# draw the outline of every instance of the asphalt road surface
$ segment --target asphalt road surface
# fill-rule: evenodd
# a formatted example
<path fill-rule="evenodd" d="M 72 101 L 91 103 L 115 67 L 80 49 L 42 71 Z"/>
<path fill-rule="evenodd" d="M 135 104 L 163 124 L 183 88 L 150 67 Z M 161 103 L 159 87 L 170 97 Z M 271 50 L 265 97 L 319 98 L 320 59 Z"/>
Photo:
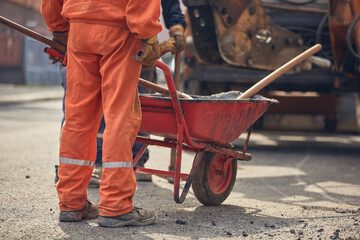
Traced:
<path fill-rule="evenodd" d="M 237 178 L 233 191 L 221 206 L 206 207 L 200 204 L 191 189 L 184 204 L 176 204 L 173 199 L 173 185 L 162 178 L 153 175 L 153 182 L 139 182 L 134 200 L 136 206 L 154 209 L 157 214 L 156 224 L 144 227 L 126 227 L 118 229 L 99 228 L 96 220 L 85 221 L 76 223 L 59 223 L 58 218 L 58 201 L 54 181 L 54 166 L 58 160 L 58 149 L 61 113 L 61 101 L 42 101 L 17 104 L 0 104 L 0 239 L 360 239 L 360 134 L 319 133 L 309 132 L 267 132 L 254 130 L 247 150 L 254 158 L 249 162 L 238 162 Z M 151 147 L 148 167 L 167 170 L 170 153 L 169 149 L 160 147 Z M 183 152 L 183 172 L 188 173 L 194 154 Z M 98 189 L 88 189 L 89 199 L 99 201 Z M 241 138 L 235 142 L 240 148 L 245 139 Z"/>

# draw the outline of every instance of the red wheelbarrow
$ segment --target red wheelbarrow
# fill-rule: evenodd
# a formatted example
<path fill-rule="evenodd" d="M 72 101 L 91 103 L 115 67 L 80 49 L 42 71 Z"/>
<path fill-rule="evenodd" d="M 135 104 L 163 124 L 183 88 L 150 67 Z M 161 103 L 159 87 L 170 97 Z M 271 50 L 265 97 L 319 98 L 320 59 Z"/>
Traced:
<path fill-rule="evenodd" d="M 250 137 L 253 123 L 271 106 L 278 103 L 277 100 L 269 99 L 259 96 L 243 100 L 235 100 L 237 96 L 230 97 L 226 95 L 233 95 L 233 92 L 216 95 L 209 97 L 193 96 L 193 99 L 179 99 L 170 71 L 164 63 L 158 61 L 156 66 L 163 71 L 170 94 L 170 98 L 157 95 L 140 95 L 142 111 L 142 120 L 140 132 L 163 137 L 165 140 L 160 140 L 137 136 L 136 141 L 144 144 L 134 160 L 134 167 L 149 145 L 154 145 L 176 149 L 176 159 L 174 172 L 145 168 L 135 168 L 135 172 L 155 175 L 168 178 L 174 178 L 174 199 L 176 203 L 183 203 L 191 185 L 196 198 L 204 205 L 217 205 L 223 202 L 229 195 L 233 188 L 236 179 L 237 167 L 237 160 L 251 161 L 251 154 L 247 153 L 247 147 Z M 190 173 L 181 173 L 182 150 L 196 153 Z M 235 150 L 231 144 L 236 139 L 249 128 L 242 151 Z M 180 180 L 186 181 L 180 196 Z"/>

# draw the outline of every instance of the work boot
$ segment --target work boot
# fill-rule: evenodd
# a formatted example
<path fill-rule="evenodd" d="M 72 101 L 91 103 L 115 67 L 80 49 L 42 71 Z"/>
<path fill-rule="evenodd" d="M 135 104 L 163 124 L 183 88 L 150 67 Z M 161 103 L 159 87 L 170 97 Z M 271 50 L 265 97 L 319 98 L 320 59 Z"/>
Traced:
<path fill-rule="evenodd" d="M 135 173 L 136 181 L 139 181 L 152 182 L 152 175 L 148 174 L 140 173 Z M 140 159 L 136 165 L 135 167 L 139 167 L 144 168 L 145 160 L 145 158 L 146 154 L 147 154 L 147 158 L 148 157 L 148 153 L 147 153 L 145 153 Z"/>
<path fill-rule="evenodd" d="M 171 155 L 170 164 L 168 168 L 170 172 L 175 172 L 176 156 L 176 151 L 172 151 L 174 150 L 172 148 Z M 174 184 L 174 181 L 175 183 L 174 177 L 168 177 L 167 180 L 169 183 Z"/>
<path fill-rule="evenodd" d="M 75 222 L 80 221 L 83 219 L 92 219 L 98 217 L 99 211 L 98 205 L 95 203 L 87 200 L 86 205 L 81 210 L 75 211 L 60 211 L 59 218 L 60 221 L 69 222 Z"/>
<path fill-rule="evenodd" d="M 140 173 L 135 173 L 136 181 L 152 182 L 152 175 L 148 174 Z"/>
<path fill-rule="evenodd" d="M 93 174 L 90 179 L 88 186 L 88 188 L 99 188 L 100 186 L 100 181 L 96 175 L 94 177 L 94 174 Z"/>
<path fill-rule="evenodd" d="M 174 181 L 174 177 L 167 177 L 167 181 L 172 184 L 174 184 L 175 180 Z M 172 169 L 169 165 L 169 171 L 171 172 L 175 172 L 175 169 Z"/>
<path fill-rule="evenodd" d="M 168 177 L 167 180 L 169 183 L 174 184 L 174 182 L 175 182 L 173 177 Z"/>
<path fill-rule="evenodd" d="M 55 165 L 55 183 L 56 185 L 59 180 L 58 173 L 58 165 Z"/>
<path fill-rule="evenodd" d="M 104 227 L 108 227 L 113 228 L 127 226 L 143 226 L 153 224 L 156 218 L 154 211 L 135 207 L 131 212 L 122 215 L 110 217 L 99 216 L 98 222 L 99 226 Z"/>
<path fill-rule="evenodd" d="M 95 164 L 91 178 L 88 185 L 88 188 L 99 188 L 100 186 L 100 181 L 102 173 L 102 165 L 100 164 Z"/>
<path fill-rule="evenodd" d="M 98 179 L 101 179 L 102 173 L 102 165 L 100 164 L 95 164 L 94 167 L 93 171 L 92 176 Z"/>

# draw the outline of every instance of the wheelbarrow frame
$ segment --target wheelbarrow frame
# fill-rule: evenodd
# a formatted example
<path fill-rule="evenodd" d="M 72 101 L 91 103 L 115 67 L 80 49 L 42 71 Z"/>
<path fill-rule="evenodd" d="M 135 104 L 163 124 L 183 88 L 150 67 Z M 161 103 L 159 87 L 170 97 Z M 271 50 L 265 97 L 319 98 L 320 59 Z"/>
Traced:
<path fill-rule="evenodd" d="M 247 136 L 244 145 L 243 150 L 239 151 L 215 144 L 197 141 L 193 141 L 190 136 L 186 121 L 172 77 L 170 70 L 164 63 L 157 61 L 155 66 L 162 70 L 164 74 L 169 91 L 172 104 L 176 116 L 177 128 L 177 139 L 165 138 L 163 141 L 140 136 L 136 136 L 136 142 L 142 143 L 144 144 L 134 159 L 133 164 L 135 166 L 142 156 L 149 145 L 152 145 L 176 149 L 175 172 L 145 168 L 135 167 L 135 172 L 138 173 L 150 174 L 168 178 L 174 178 L 174 190 L 173 197 L 176 203 L 183 203 L 190 188 L 193 177 L 197 170 L 204 153 L 206 151 L 223 154 L 229 157 L 224 164 L 224 169 L 234 159 L 249 161 L 252 159 L 251 154 L 247 153 L 247 148 L 252 130 L 252 124 L 248 130 Z M 197 153 L 196 154 L 192 167 L 189 174 L 181 173 L 182 150 L 193 152 Z M 180 179 L 186 181 L 186 182 L 180 196 Z"/>

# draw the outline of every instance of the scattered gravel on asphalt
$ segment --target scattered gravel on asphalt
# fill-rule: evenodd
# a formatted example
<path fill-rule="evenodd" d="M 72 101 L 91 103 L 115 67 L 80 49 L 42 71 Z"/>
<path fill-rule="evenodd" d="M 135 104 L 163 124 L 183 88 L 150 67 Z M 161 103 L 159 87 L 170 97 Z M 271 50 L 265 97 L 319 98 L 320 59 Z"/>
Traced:
<path fill-rule="evenodd" d="M 178 219 L 176 220 L 176 224 L 182 225 L 186 225 L 187 223 L 187 221 L 186 220 Z"/>

